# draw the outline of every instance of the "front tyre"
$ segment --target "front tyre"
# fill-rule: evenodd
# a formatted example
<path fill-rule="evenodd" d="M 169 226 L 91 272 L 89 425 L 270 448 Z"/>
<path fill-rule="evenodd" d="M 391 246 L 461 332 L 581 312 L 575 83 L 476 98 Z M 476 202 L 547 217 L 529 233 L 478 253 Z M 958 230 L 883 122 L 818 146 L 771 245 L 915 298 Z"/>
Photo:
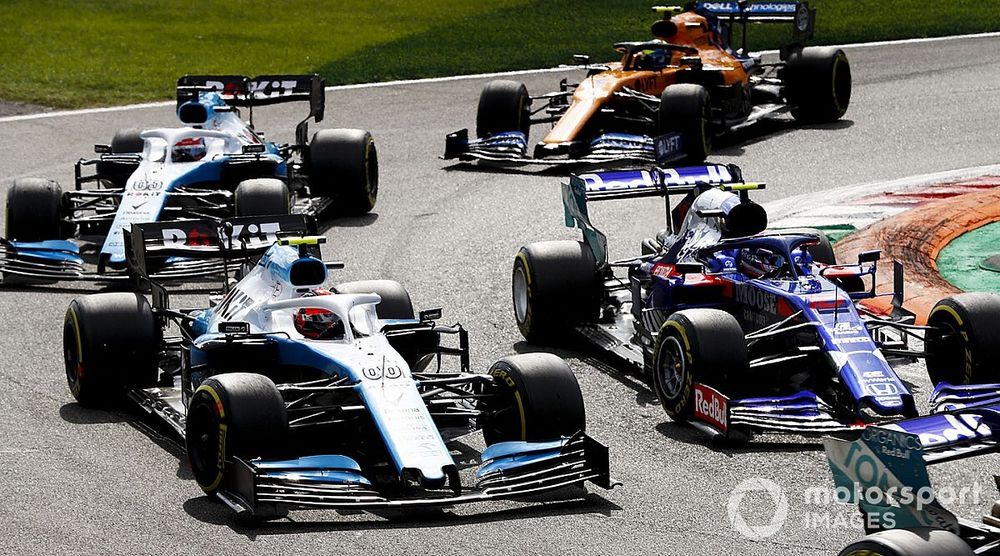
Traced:
<path fill-rule="evenodd" d="M 680 132 L 683 151 L 687 162 L 696 163 L 704 161 L 711 152 L 711 107 L 709 94 L 705 87 L 695 84 L 674 84 L 666 87 L 661 94 L 658 112 L 658 126 L 660 135 L 672 132 Z"/>
<path fill-rule="evenodd" d="M 158 378 L 158 358 L 161 332 L 147 299 L 143 295 L 135 293 L 100 293 L 76 298 L 71 302 L 64 319 L 63 342 L 66 376 L 71 393 L 82 406 L 105 408 L 119 404 L 129 389 L 155 386 Z"/>
<path fill-rule="evenodd" d="M 234 458 L 250 459 L 258 457 L 272 457 L 280 454 L 289 429 L 286 408 L 280 393 L 272 381 L 263 375 L 248 373 L 227 373 L 214 376 L 204 381 L 193 394 L 189 404 L 185 428 L 186 448 L 191 469 L 196 481 L 206 494 L 213 494 L 225 485 L 227 475 L 231 470 Z"/>
<path fill-rule="evenodd" d="M 310 142 L 308 161 L 310 190 L 313 195 L 331 197 L 334 201 L 334 207 L 337 212 L 346 215 L 359 216 L 369 212 L 376 206 L 379 182 L 378 154 L 373 137 L 368 131 L 356 129 L 331 129 L 317 131 Z"/>
<path fill-rule="evenodd" d="M 792 116 L 799 121 L 809 123 L 828 123 L 840 119 L 846 112 L 851 98 L 852 82 L 850 65 L 844 51 L 835 47 L 808 47 L 790 52 L 783 71 L 786 98 L 792 109 Z"/>
<path fill-rule="evenodd" d="M 236 217 L 275 215 L 286 215 L 291 213 L 291 197 L 285 183 L 279 179 L 271 178 L 258 178 L 241 181 L 234 192 L 234 212 Z"/>
<path fill-rule="evenodd" d="M 488 83 L 481 92 L 477 112 L 477 121 L 476 132 L 478 137 L 484 137 L 498 133 L 514 131 L 521 131 L 527 138 L 530 130 L 530 110 L 531 100 L 527 90 L 523 83 L 508 80 L 495 80 Z"/>
<path fill-rule="evenodd" d="M 598 318 L 602 284 L 594 257 L 589 247 L 582 242 L 562 240 L 533 243 L 521 248 L 515 259 L 512 272 L 512 294 L 515 318 L 522 336 L 530 342 L 539 343 L 558 340 L 566 337 L 577 324 Z"/>
<path fill-rule="evenodd" d="M 717 387 L 724 381 L 731 382 L 743 379 L 748 368 L 748 360 L 745 336 L 737 320 L 731 314 L 715 309 L 687 309 L 673 313 L 660 328 L 653 350 L 653 383 L 655 392 L 668 416 L 675 420 L 690 420 L 693 415 L 693 390 L 695 382 Z"/>
<path fill-rule="evenodd" d="M 65 238 L 68 231 L 62 221 L 62 189 L 56 181 L 34 178 L 15 179 L 7 195 L 5 216 L 6 228 L 5 237 L 9 240 L 31 242 Z"/>
<path fill-rule="evenodd" d="M 967 543 L 958 536 L 946 530 L 930 528 L 916 528 L 912 529 L 894 529 L 877 532 L 849 545 L 839 552 L 839 556 L 971 556 L 975 554 Z"/>
<path fill-rule="evenodd" d="M 507 441 L 547 441 L 570 436 L 585 429 L 585 412 L 583 398 L 577 379 L 570 368 L 560 357 L 545 353 L 530 353 L 510 356 L 497 361 L 487 373 L 494 377 L 497 390 L 496 396 L 489 401 L 490 409 L 482 424 L 486 445 Z"/>
<path fill-rule="evenodd" d="M 942 381 L 955 385 L 979 384 L 1000 382 L 1000 374 L 997 370 L 997 363 L 1000 359 L 1000 297 L 993 293 L 968 292 L 942 299 L 934 306 L 928 316 L 927 323 L 931 328 L 925 335 L 926 365 L 931 382 L 935 385 Z"/>

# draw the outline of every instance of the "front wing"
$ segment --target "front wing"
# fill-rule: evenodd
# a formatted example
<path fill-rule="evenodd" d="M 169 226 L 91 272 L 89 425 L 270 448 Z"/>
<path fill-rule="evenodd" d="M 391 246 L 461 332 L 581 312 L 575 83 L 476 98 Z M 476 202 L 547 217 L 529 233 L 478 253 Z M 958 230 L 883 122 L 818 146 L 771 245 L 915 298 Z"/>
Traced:
<path fill-rule="evenodd" d="M 514 165 L 545 165 L 549 166 L 572 165 L 603 165 L 627 163 L 645 164 L 668 163 L 683 158 L 680 134 L 674 133 L 654 138 L 649 136 L 618 133 L 603 134 L 590 141 L 580 153 L 571 154 L 566 158 L 535 158 L 528 156 L 528 144 L 526 135 L 519 131 L 502 132 L 487 137 L 470 139 L 466 128 L 447 135 L 445 154 L 441 157 L 446 160 L 455 159 L 466 162 L 476 160 Z"/>
<path fill-rule="evenodd" d="M 397 508 L 437 507 L 499 499 L 519 498 L 555 490 L 589 481 L 605 489 L 618 485 L 610 477 L 608 448 L 582 433 L 567 439 L 549 442 L 508 442 L 492 445 L 483 452 L 475 488 L 457 487 L 453 490 L 423 491 L 413 496 L 393 497 L 375 489 L 354 460 L 345 456 L 314 456 L 282 461 L 246 460 L 236 459 L 227 487 L 217 493 L 218 497 L 239 514 L 263 517 L 279 515 L 290 509 L 350 509 L 365 510 Z"/>

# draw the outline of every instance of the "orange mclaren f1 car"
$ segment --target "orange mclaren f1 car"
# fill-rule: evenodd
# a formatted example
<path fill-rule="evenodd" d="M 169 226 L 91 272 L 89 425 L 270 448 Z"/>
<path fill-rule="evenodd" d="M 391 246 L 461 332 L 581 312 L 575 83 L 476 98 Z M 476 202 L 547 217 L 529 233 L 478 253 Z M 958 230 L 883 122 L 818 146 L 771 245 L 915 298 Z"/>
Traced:
<path fill-rule="evenodd" d="M 619 62 L 593 66 L 585 55 L 573 57 L 587 72 L 587 77 L 574 85 L 562 80 L 559 91 L 532 98 L 523 83 L 498 79 L 487 84 L 480 95 L 475 138 L 470 140 L 466 129 L 448 135 L 444 159 L 479 160 L 512 164 L 539 163 L 636 163 L 704 160 L 710 153 L 712 138 L 767 117 L 789 112 L 796 120 L 813 123 L 835 121 L 844 115 L 851 96 L 851 72 L 845 52 L 835 47 L 803 47 L 802 42 L 812 37 L 816 11 L 805 2 L 697 2 L 681 7 L 655 7 L 664 16 L 652 25 L 653 40 L 614 44 L 622 56 Z M 781 48 L 777 63 L 764 63 L 746 47 L 748 23 L 791 22 L 792 38 Z M 531 124 L 555 124 L 528 157 L 528 140 Z"/>

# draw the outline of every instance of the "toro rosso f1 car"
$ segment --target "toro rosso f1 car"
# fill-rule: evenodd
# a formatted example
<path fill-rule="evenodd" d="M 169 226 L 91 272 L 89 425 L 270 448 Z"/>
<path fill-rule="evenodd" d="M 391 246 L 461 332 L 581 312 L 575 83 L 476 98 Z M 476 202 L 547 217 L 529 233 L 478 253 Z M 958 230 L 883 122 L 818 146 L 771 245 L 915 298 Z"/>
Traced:
<path fill-rule="evenodd" d="M 67 280 L 102 282 L 127 281 L 124 233 L 132 224 L 183 219 L 299 213 L 316 217 L 330 207 L 344 214 L 364 214 L 374 207 L 378 190 L 378 160 L 371 134 L 363 130 L 339 129 L 320 130 L 308 139 L 308 120 L 322 121 L 325 108 L 324 81 L 317 76 L 184 76 L 177 84 L 177 117 L 185 127 L 119 131 L 109 145 L 95 145 L 99 157 L 76 162 L 74 190 L 63 192 L 58 182 L 39 179 L 17 179 L 6 195 L 6 237 L 0 240 L 0 274 L 5 282 L 53 282 Z M 295 143 L 281 144 L 269 141 L 253 125 L 253 107 L 306 100 L 310 107 L 308 116 L 296 126 Z M 215 263 L 174 258 L 157 273 L 157 279 L 194 278 L 219 271 Z M 242 121 L 239 108 L 249 109 L 249 121 Z"/>
<path fill-rule="evenodd" d="M 807 122 L 832 122 L 843 116 L 849 104 L 852 78 L 847 57 L 840 48 L 801 46 L 813 34 L 815 11 L 804 2 L 740 2 L 692 2 L 684 8 L 655 8 L 665 15 L 652 26 L 653 39 L 615 44 L 622 57 L 619 62 L 592 66 L 586 56 L 577 57 L 587 71 L 587 78 L 574 85 L 562 80 L 559 91 L 532 98 L 522 83 L 500 79 L 487 84 L 480 95 L 476 125 L 477 139 L 469 139 L 467 129 L 448 135 L 444 159 L 475 160 L 510 163 L 558 163 L 665 162 L 685 159 L 693 164 L 703 161 L 710 154 L 712 136 L 729 132 L 764 118 L 790 111 L 795 120 Z M 780 49 L 780 62 L 765 63 L 747 50 L 746 25 L 759 22 L 792 22 L 792 41 Z M 535 147 L 533 159 L 527 156 L 529 127 L 543 122 L 555 125 Z M 733 33 L 739 29 L 741 46 L 737 49 Z"/>
<path fill-rule="evenodd" d="M 515 355 L 496 362 L 486 373 L 470 372 L 467 332 L 460 326 L 437 325 L 440 309 L 414 313 L 408 293 L 399 283 L 384 280 L 343 283 L 325 291 L 327 269 L 343 266 L 318 259 L 322 237 L 282 237 L 268 248 L 262 241 L 245 241 L 213 221 L 134 224 L 129 235 L 131 265 L 151 283 L 152 303 L 137 293 L 102 293 L 75 298 L 66 314 L 63 339 L 69 389 L 82 406 L 104 407 L 130 399 L 163 420 L 184 439 L 191 470 L 200 487 L 241 514 L 264 519 L 283 515 L 290 509 L 329 508 L 371 509 L 445 505 L 536 494 L 590 481 L 609 489 L 608 450 L 585 434 L 584 401 L 573 373 L 560 358 L 546 354 Z M 173 308 L 166 290 L 145 271 L 147 260 L 168 256 L 217 257 L 240 268 L 243 278 L 205 308 Z M 487 446 L 475 471 L 453 459 L 448 443 L 481 430 Z M 271 217 L 238 220 L 242 228 L 263 227 Z M 457 370 L 442 370 L 442 356 L 458 361 Z M 247 257 L 266 249 L 255 264 Z M 286 221 L 285 230 L 303 230 Z M 198 242 L 177 239 L 197 235 Z"/>
<path fill-rule="evenodd" d="M 874 278 L 879 252 L 863 252 L 856 264 L 837 265 L 828 240 L 821 231 L 805 229 L 768 231 L 765 209 L 748 199 L 748 192 L 764 185 L 744 182 L 738 167 L 714 165 L 573 175 L 562 189 L 567 226 L 582 228 L 584 241 L 548 241 L 522 247 L 514 261 L 512 279 L 514 313 L 522 335 L 531 342 L 547 342 L 576 330 L 591 343 L 644 370 L 668 415 L 710 434 L 744 439 L 761 430 L 819 434 L 917 414 L 912 394 L 889 363 L 924 357 L 934 383 L 956 375 L 969 376 L 967 382 L 983 382 L 981 367 L 991 362 L 969 346 L 993 333 L 1000 303 L 994 295 L 964 294 L 940 301 L 927 326 L 917 326 L 902 307 L 902 266 L 896 262 L 893 293 L 876 293 Z M 643 242 L 641 255 L 627 260 L 608 261 L 606 237 L 589 222 L 588 202 L 652 196 L 665 197 L 671 226 Z M 857 302 L 879 295 L 892 295 L 894 312 L 889 315 L 876 314 Z M 915 336 L 925 339 L 923 351 L 913 348 L 908 340 Z M 684 197 L 671 212 L 670 196 Z"/>
<path fill-rule="evenodd" d="M 973 385 L 940 383 L 931 396 L 932 411 L 929 415 L 888 425 L 868 427 L 861 435 L 839 435 L 824 440 L 828 460 L 839 493 L 838 501 L 858 504 L 864 518 L 865 530 L 872 533 L 840 551 L 840 556 L 882 555 L 887 556 L 1000 555 L 1000 501 L 994 502 L 989 512 L 978 521 L 958 517 L 942 505 L 948 501 L 942 492 L 933 488 L 928 475 L 928 466 L 939 462 L 962 460 L 978 455 L 994 453 L 998 450 L 997 433 L 1000 428 L 1000 385 Z M 960 500 L 973 490 L 971 484 L 951 485 Z M 985 352 L 978 354 L 997 356 L 998 345 L 994 336 L 993 344 L 980 346 Z"/>

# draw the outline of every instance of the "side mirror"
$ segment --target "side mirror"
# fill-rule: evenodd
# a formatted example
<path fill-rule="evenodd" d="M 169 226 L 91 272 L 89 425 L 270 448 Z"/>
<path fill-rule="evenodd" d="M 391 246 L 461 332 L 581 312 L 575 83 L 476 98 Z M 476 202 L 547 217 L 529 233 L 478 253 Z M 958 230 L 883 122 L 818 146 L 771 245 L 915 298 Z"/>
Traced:
<path fill-rule="evenodd" d="M 858 264 L 872 263 L 876 262 L 880 259 L 881 251 L 879 250 L 873 250 L 869 251 L 865 251 L 858 254 Z"/>
<path fill-rule="evenodd" d="M 424 310 L 419 312 L 419 322 L 426 322 L 438 320 L 442 318 L 442 308 L 436 308 L 434 309 Z"/>
<path fill-rule="evenodd" d="M 574 54 L 573 57 L 574 64 L 579 65 L 590 65 L 590 55 Z"/>
<path fill-rule="evenodd" d="M 98 154 L 111 154 L 112 150 L 111 146 L 106 144 L 94 144 L 94 152 Z"/>

